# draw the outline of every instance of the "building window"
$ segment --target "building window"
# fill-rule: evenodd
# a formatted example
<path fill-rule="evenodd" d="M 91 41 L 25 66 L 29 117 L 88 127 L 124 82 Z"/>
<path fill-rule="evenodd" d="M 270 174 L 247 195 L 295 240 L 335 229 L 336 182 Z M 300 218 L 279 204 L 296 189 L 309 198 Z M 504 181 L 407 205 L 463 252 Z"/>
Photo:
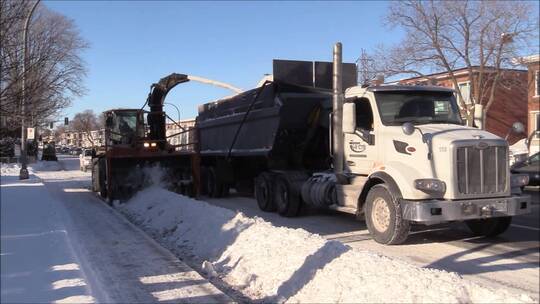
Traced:
<path fill-rule="evenodd" d="M 535 72 L 535 97 L 536 97 L 540 96 L 540 71 L 538 70 L 536 71 Z"/>
<path fill-rule="evenodd" d="M 470 95 L 470 82 L 461 82 L 463 83 L 458 83 L 458 88 L 461 93 L 462 96 L 466 105 L 470 105 L 471 104 Z M 461 106 L 461 102 L 460 100 L 460 104 Z M 459 96 L 458 97 L 459 99 Z"/>

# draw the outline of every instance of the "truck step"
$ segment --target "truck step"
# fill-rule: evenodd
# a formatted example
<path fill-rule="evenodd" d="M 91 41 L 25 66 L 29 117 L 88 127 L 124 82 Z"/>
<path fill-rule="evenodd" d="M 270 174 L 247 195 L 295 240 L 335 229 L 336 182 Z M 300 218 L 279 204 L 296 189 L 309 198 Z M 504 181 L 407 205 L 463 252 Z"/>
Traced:
<path fill-rule="evenodd" d="M 356 214 L 357 209 L 352 207 L 341 206 L 333 204 L 328 206 L 329 208 L 330 209 L 341 212 L 357 215 Z"/>

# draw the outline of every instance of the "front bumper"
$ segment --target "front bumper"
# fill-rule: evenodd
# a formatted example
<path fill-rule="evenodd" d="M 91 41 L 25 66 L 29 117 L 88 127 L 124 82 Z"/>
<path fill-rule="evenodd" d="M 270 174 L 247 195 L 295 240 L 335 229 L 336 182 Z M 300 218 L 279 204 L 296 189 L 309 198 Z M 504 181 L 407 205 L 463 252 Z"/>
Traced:
<path fill-rule="evenodd" d="M 423 201 L 401 200 L 401 205 L 403 212 L 403 218 L 410 221 L 418 222 L 428 224 L 433 224 L 451 221 L 508 216 L 513 216 L 530 213 L 531 209 L 531 197 L 528 195 L 513 195 L 508 197 L 481 199 L 447 200 L 431 200 Z"/>

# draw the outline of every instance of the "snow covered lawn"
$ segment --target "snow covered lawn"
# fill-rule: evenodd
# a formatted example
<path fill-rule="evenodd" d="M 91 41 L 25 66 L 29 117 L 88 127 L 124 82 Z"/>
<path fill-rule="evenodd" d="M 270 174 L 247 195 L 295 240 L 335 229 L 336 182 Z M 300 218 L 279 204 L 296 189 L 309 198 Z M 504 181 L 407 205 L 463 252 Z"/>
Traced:
<path fill-rule="evenodd" d="M 55 169 L 56 163 L 39 165 L 30 170 L 31 175 L 29 180 L 19 181 L 18 177 L 19 169 L 18 165 L 2 165 L 1 170 L 1 254 L 1 303 L 21 302 L 26 303 L 52 302 L 93 303 L 94 299 L 86 283 L 85 277 L 79 266 L 79 262 L 74 254 L 65 225 L 66 214 L 62 212 L 57 202 L 50 196 L 43 183 L 34 174 L 34 170 Z"/>
<path fill-rule="evenodd" d="M 202 269 L 208 276 L 221 281 L 255 301 L 272 302 L 280 301 L 295 302 L 399 302 L 478 303 L 497 302 L 501 303 L 534 302 L 528 295 L 512 294 L 504 290 L 493 290 L 463 279 L 459 275 L 439 270 L 417 267 L 406 262 L 369 252 L 355 249 L 336 241 L 328 241 L 317 235 L 309 233 L 304 230 L 275 227 L 259 218 L 249 218 L 244 215 L 170 192 L 155 186 L 140 192 L 128 202 L 117 206 L 129 218 L 174 252 L 202 262 Z"/>

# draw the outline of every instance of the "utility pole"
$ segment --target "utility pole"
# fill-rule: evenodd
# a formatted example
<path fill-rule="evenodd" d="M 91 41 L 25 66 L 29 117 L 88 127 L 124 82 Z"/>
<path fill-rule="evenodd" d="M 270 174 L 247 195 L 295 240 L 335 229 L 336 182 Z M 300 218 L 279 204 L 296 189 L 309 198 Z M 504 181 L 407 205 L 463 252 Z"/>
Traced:
<path fill-rule="evenodd" d="M 27 59 L 28 37 L 28 29 L 31 18 L 35 9 L 40 1 L 41 0 L 37 0 L 33 5 L 25 21 L 23 36 L 24 43 L 23 50 L 22 78 L 21 89 L 21 147 L 20 151 L 21 155 L 21 167 L 19 176 L 19 180 L 28 179 L 29 177 L 27 165 L 26 132 L 26 125 L 25 121 L 26 111 L 26 97 L 25 93 L 26 85 L 26 69 Z"/>

